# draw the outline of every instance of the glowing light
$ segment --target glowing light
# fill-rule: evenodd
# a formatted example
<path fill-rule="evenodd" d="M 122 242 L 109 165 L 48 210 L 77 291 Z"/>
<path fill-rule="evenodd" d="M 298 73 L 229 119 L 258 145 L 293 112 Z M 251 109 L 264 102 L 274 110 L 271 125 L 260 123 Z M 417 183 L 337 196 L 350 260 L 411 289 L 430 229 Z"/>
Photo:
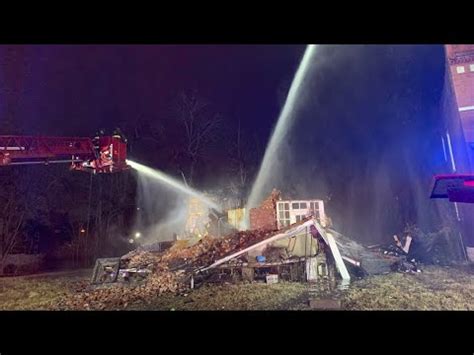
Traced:
<path fill-rule="evenodd" d="M 134 239 L 129 239 L 129 243 L 132 244 L 134 243 Z"/>
<path fill-rule="evenodd" d="M 135 234 L 135 238 L 140 238 L 141 237 L 141 233 L 140 232 L 136 232 Z"/>

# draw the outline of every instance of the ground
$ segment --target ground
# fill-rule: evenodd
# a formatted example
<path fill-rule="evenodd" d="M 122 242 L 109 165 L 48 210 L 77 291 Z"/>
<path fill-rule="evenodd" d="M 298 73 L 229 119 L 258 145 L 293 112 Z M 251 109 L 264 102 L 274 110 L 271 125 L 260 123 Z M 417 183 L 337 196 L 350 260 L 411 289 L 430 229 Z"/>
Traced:
<path fill-rule="evenodd" d="M 80 270 L 64 272 L 57 272 L 38 275 L 0 278 L 0 310 L 41 310 L 48 309 L 53 302 L 62 296 L 73 293 L 78 283 L 84 282 L 90 278 L 91 270 L 88 269 L 84 270 Z"/>
<path fill-rule="evenodd" d="M 302 283 L 281 283 L 269 285 L 263 283 L 211 285 L 203 287 L 183 295 L 164 295 L 157 297 L 146 304 L 140 303 L 130 304 L 127 309 L 134 310 L 309 310 L 308 298 L 332 298 L 341 300 L 341 308 L 345 310 L 474 310 L 474 267 L 451 267 L 427 266 L 422 273 L 414 274 L 393 273 L 386 275 L 375 276 L 353 282 L 349 288 L 341 290 L 324 283 L 317 287 Z M 30 310 L 55 309 L 55 303 L 63 296 L 74 293 L 83 284 L 88 282 L 92 270 L 81 270 L 72 272 L 55 273 L 31 276 L 0 278 L 0 310 Z"/>

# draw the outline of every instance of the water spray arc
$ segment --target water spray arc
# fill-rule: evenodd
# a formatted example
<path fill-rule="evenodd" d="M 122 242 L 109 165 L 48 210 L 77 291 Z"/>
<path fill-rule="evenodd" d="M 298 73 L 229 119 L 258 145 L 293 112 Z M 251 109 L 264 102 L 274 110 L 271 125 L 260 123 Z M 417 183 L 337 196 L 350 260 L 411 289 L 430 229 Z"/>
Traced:
<path fill-rule="evenodd" d="M 265 193 L 270 191 L 271 187 L 267 185 L 269 180 L 273 175 L 272 167 L 275 163 L 275 159 L 277 159 L 277 152 L 283 141 L 285 134 L 289 129 L 294 119 L 294 111 L 298 102 L 306 75 L 307 74 L 317 45 L 307 45 L 304 55 L 296 72 L 290 87 L 285 103 L 281 112 L 267 148 L 256 179 L 253 185 L 247 204 L 247 211 L 251 208 L 255 207 L 262 199 Z"/>
<path fill-rule="evenodd" d="M 221 211 L 221 208 L 215 203 L 197 191 L 189 187 L 187 187 L 175 179 L 169 176 L 158 170 L 150 168 L 146 166 L 130 160 L 127 160 L 127 164 L 140 173 L 151 178 L 161 182 L 172 188 L 177 191 L 200 200 L 207 206 L 218 211 Z"/>

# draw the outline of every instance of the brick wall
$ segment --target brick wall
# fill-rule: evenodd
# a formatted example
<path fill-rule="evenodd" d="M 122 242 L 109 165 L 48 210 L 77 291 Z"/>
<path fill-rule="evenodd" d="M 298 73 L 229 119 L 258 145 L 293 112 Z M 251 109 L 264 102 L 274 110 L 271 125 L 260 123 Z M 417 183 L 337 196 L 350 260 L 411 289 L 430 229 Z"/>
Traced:
<path fill-rule="evenodd" d="M 470 44 L 457 44 L 453 45 L 446 45 L 446 48 L 447 56 L 451 58 L 455 56 L 457 54 L 455 53 L 460 53 L 474 50 L 474 45 Z"/>
<path fill-rule="evenodd" d="M 474 143 L 474 110 L 472 111 L 460 112 L 461 121 L 463 126 L 464 134 L 467 143 Z M 474 84 L 473 86 L 473 92 L 474 90 Z"/>
<path fill-rule="evenodd" d="M 250 217 L 250 229 L 254 230 L 257 229 L 266 229 L 275 230 L 277 229 L 276 206 L 276 201 L 278 201 L 280 197 L 280 192 L 274 189 L 271 194 L 271 195 L 266 198 L 259 207 L 250 209 L 249 215 Z"/>
<path fill-rule="evenodd" d="M 453 81 L 453 77 L 450 73 L 450 66 L 447 62 L 444 86 L 445 91 L 442 100 L 442 113 L 445 129 L 441 134 L 445 142 L 445 146 L 448 162 L 447 161 L 446 172 L 448 173 L 452 172 L 451 168 L 448 145 L 446 137 L 446 131 L 449 132 L 453 150 L 454 159 L 456 163 L 457 173 L 472 173 L 471 167 L 473 162 L 466 140 L 465 133 L 457 103 Z"/>
<path fill-rule="evenodd" d="M 471 65 L 474 65 L 474 45 L 446 45 L 446 55 L 452 84 L 454 88 L 457 105 L 459 107 L 474 106 L 474 71 L 471 71 Z M 467 142 L 474 142 L 474 110 L 460 112 L 460 116 L 464 132 L 464 135 Z M 464 73 L 457 73 L 457 68 L 461 66 L 464 67 Z"/>
<path fill-rule="evenodd" d="M 445 80 L 445 94 L 443 98 L 443 115 L 445 122 L 445 127 L 449 132 L 451 136 L 453 151 L 457 169 L 456 173 L 474 173 L 474 152 L 465 142 L 474 142 L 474 111 L 469 111 L 459 112 L 459 107 L 468 106 L 474 106 L 474 72 L 470 72 L 469 64 L 474 63 L 474 55 L 465 55 L 463 58 L 463 53 L 474 53 L 474 45 L 445 45 L 447 62 L 446 66 L 447 68 Z M 461 219 L 460 230 L 463 237 L 463 242 L 466 247 L 474 247 L 474 204 L 466 204 L 460 203 L 458 207 Z M 462 65 L 466 68 L 464 73 L 458 74 L 456 68 L 458 65 Z M 440 211 L 448 207 L 443 201 L 438 201 Z M 451 173 L 449 162 L 445 173 Z M 454 205 L 450 205 L 448 211 L 454 212 Z"/>
<path fill-rule="evenodd" d="M 453 79 L 453 83 L 455 88 L 458 105 L 461 107 L 466 106 L 474 106 L 474 72 L 470 70 L 470 64 L 474 65 L 474 60 L 467 63 L 463 63 L 450 65 L 450 71 Z M 465 71 L 464 73 L 457 73 L 457 66 L 463 66 Z"/>

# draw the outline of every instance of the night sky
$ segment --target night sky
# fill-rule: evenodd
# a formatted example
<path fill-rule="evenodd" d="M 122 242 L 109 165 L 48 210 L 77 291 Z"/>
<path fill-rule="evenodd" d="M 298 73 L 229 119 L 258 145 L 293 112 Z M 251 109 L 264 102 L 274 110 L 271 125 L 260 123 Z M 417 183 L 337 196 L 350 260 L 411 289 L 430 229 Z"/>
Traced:
<path fill-rule="evenodd" d="M 362 240 L 370 240 L 373 234 L 391 234 L 402 224 L 413 221 L 429 226 L 431 220 L 418 211 L 430 208 L 420 204 L 428 195 L 427 186 L 432 173 L 443 169 L 439 137 L 441 110 L 439 106 L 444 80 L 444 55 L 442 46 L 321 46 L 318 50 L 319 55 L 311 71 L 311 80 L 303 98 L 304 104 L 286 139 L 286 154 L 278 159 L 285 160 L 287 168 L 274 183 L 286 193 L 299 198 L 308 193 L 313 197 L 330 198 L 327 209 L 342 232 L 352 232 Z M 260 160 L 281 107 L 282 99 L 304 51 L 302 45 L 254 45 L 42 46 L 0 46 L 0 113 L 3 123 L 1 133 L 90 136 L 99 128 L 128 127 L 138 119 L 166 123 L 170 113 L 166 109 L 178 91 L 195 89 L 222 112 L 226 126 L 232 127 L 239 118 L 246 134 L 257 137 L 260 147 L 258 151 Z M 390 203 L 403 198 L 413 211 L 398 219 L 368 228 L 366 221 L 372 218 L 387 220 L 381 211 Z M 196 185 L 204 186 L 225 168 L 226 160 L 220 147 L 215 147 Z M 139 153 L 141 161 L 176 175 L 164 155 Z"/>
<path fill-rule="evenodd" d="M 7 101 L 25 133 L 50 134 L 70 134 L 91 135 L 100 126 L 113 126 L 138 117 L 160 119 L 160 112 L 172 95 L 183 89 L 196 89 L 216 105 L 228 116 L 240 117 L 242 123 L 258 130 L 265 136 L 278 115 L 277 87 L 281 80 L 291 77 L 305 46 L 264 45 L 146 45 L 39 46 L 4 46 L 0 48 L 2 94 L 8 98 L 2 105 L 3 113 Z"/>

